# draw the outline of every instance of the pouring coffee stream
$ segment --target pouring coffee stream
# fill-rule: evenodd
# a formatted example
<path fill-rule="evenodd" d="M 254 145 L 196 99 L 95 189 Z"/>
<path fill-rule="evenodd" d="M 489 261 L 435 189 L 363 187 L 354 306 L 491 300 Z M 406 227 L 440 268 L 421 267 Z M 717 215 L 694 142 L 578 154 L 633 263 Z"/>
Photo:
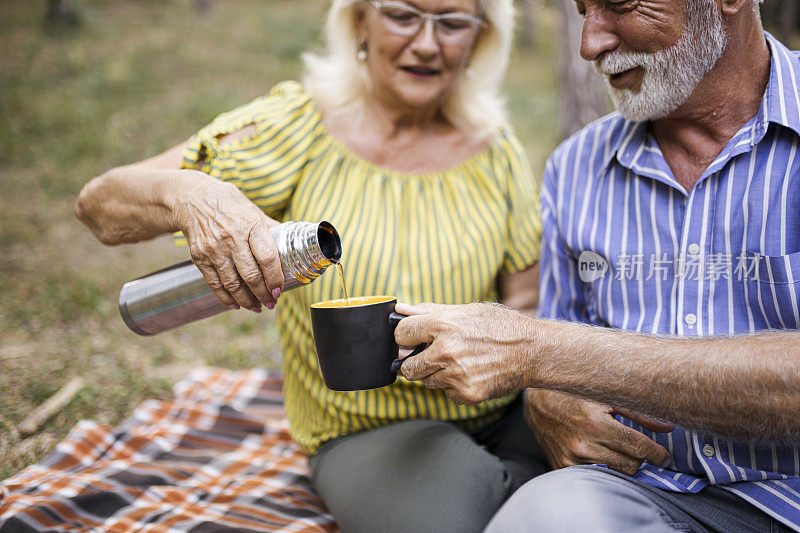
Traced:
<path fill-rule="evenodd" d="M 344 299 L 346 304 L 349 304 L 349 300 L 344 273 L 344 268 L 341 259 L 336 263 L 336 267 L 338 271 L 339 277 Z"/>

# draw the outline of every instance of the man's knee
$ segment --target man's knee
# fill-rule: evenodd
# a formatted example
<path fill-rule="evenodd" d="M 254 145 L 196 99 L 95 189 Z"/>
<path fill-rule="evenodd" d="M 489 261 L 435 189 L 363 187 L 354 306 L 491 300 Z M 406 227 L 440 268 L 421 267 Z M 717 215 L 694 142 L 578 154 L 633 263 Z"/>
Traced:
<path fill-rule="evenodd" d="M 531 480 L 518 490 L 501 508 L 486 529 L 486 533 L 506 533 L 516 531 L 568 532 L 591 531 L 619 531 L 636 529 L 636 525 L 643 526 L 645 531 L 675 531 L 665 523 L 666 517 L 657 505 L 640 492 L 632 484 L 601 470 L 577 467 L 573 467 L 548 473 Z"/>

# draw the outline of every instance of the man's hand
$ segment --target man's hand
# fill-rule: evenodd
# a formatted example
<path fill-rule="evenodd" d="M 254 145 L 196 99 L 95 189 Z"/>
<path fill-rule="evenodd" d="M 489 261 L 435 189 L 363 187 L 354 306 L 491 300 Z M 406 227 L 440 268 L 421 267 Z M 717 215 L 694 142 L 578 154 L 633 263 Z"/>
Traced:
<path fill-rule="evenodd" d="M 419 354 L 406 360 L 399 372 L 408 380 L 421 380 L 427 388 L 442 388 L 450 399 L 457 403 L 473 404 L 506 395 L 523 388 L 521 367 L 526 363 L 523 348 L 528 340 L 525 331 L 526 321 L 533 318 L 498 304 L 475 303 L 467 305 L 451 306 L 428 304 L 416 306 L 397 304 L 396 311 L 410 316 L 400 322 L 395 332 L 396 343 L 402 346 L 414 346 L 426 342 L 430 346 Z"/>
<path fill-rule="evenodd" d="M 614 418 L 614 414 L 620 414 L 656 432 L 668 432 L 675 428 L 671 425 L 628 411 L 616 410 L 612 407 L 558 392 L 539 389 L 527 389 L 525 393 L 525 406 L 526 420 L 536 435 L 539 442 L 554 469 L 583 464 L 603 464 L 624 474 L 634 475 L 644 461 L 657 466 L 666 466 L 671 459 L 667 450 L 643 434 L 625 426 Z"/>

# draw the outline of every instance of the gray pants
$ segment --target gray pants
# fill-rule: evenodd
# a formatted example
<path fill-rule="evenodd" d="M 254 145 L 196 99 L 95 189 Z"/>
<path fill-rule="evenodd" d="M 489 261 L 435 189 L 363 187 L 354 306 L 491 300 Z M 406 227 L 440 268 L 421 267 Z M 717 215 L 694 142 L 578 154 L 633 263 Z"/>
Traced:
<path fill-rule="evenodd" d="M 521 401 L 516 401 L 502 419 L 471 435 L 450 423 L 428 420 L 413 420 L 339 438 L 324 444 L 318 454 L 309 459 L 313 485 L 345 533 L 358 532 L 480 532 L 511 493 L 531 478 L 548 470 L 545 458 L 524 420 Z"/>
<path fill-rule="evenodd" d="M 606 468 L 594 466 L 577 466 L 548 473 L 531 481 L 518 490 L 503 506 L 487 527 L 486 533 L 535 532 L 670 532 L 680 531 L 693 532 L 785 532 L 789 529 L 738 497 L 718 487 L 708 487 L 696 494 L 675 493 L 651 487 L 632 478 Z"/>

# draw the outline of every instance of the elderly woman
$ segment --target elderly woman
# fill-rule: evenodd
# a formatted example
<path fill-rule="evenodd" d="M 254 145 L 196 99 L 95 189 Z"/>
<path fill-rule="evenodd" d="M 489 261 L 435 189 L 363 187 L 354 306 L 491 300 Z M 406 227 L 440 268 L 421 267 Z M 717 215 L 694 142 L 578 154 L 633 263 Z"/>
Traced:
<path fill-rule="evenodd" d="M 417 0 L 413 2 L 334 0 L 327 23 L 328 53 L 307 56 L 304 83 L 283 82 L 263 97 L 219 117 L 187 141 L 154 158 L 108 171 L 85 186 L 77 201 L 77 215 L 106 244 L 137 242 L 167 232 L 182 232 L 193 259 L 223 305 L 258 312 L 276 307 L 284 352 L 285 404 L 293 438 L 309 453 L 313 484 L 345 531 L 479 531 L 513 490 L 546 468 L 531 431 L 525 426 L 518 394 L 472 407 L 451 403 L 443 393 L 401 379 L 390 387 L 360 392 L 333 392 L 325 387 L 316 362 L 308 305 L 342 295 L 335 276 L 326 276 L 304 288 L 281 294 L 283 279 L 269 227 L 283 220 L 331 221 L 342 236 L 348 286 L 354 295 L 391 294 L 406 302 L 434 301 L 449 304 L 496 299 L 522 310 L 536 307 L 539 217 L 536 187 L 521 146 L 506 122 L 504 109 L 497 93 L 507 63 L 513 24 L 512 0 Z"/>

